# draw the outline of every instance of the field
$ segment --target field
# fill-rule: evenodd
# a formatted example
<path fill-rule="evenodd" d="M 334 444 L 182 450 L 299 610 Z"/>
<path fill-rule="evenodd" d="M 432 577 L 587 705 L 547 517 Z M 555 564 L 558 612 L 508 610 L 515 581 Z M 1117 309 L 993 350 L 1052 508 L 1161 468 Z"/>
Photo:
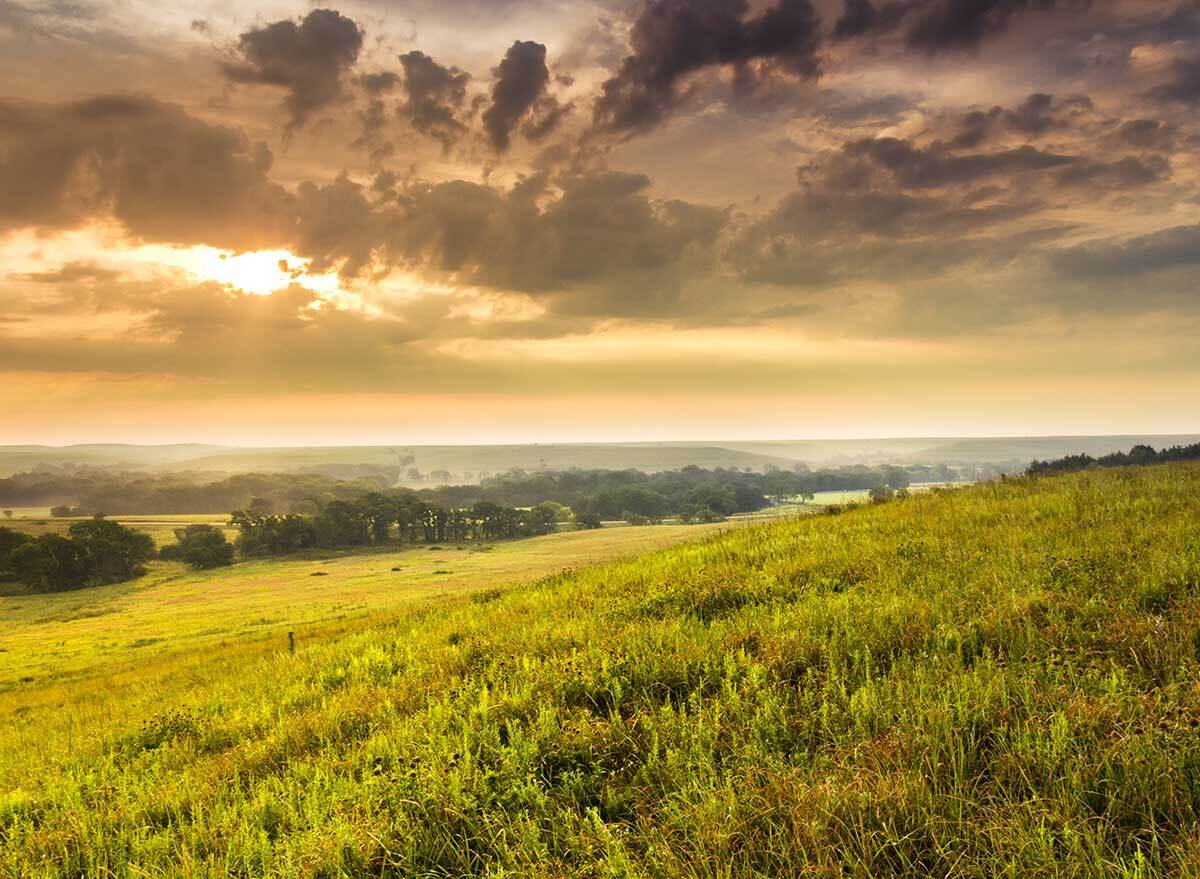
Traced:
<path fill-rule="evenodd" d="M 737 524 L 631 527 L 569 532 L 511 542 L 409 547 L 393 552 L 331 553 L 294 558 L 246 561 L 228 568 L 196 573 L 180 563 L 152 561 L 149 575 L 126 583 L 50 595 L 0 594 L 0 693 L 18 683 L 36 684 L 103 671 L 113 662 L 141 662 L 158 655 L 244 640 L 283 643 L 289 630 L 307 638 L 307 630 L 393 610 L 415 600 L 437 601 L 471 590 L 505 587 L 562 571 L 565 567 L 598 563 L 659 548 L 732 527 Z M 139 528 L 146 527 L 134 517 L 120 520 Z M 53 520 L 47 525 L 66 527 L 67 520 Z M 205 517 L 178 517 L 197 522 Z M 13 528 L 27 524 L 15 519 Z"/>
<path fill-rule="evenodd" d="M 156 585 L 108 596 L 125 614 L 61 621 L 57 596 L 23 607 L 3 600 L 4 663 L 42 668 L 33 681 L 0 692 L 0 876 L 735 876 L 1200 877 L 1200 468 L 1181 465 L 1007 481 L 824 515 L 741 528 L 630 559 L 561 572 L 505 590 L 491 587 L 505 577 L 480 566 L 436 602 L 420 593 L 371 615 L 315 621 L 291 653 L 279 637 L 238 636 L 265 593 L 306 595 L 314 562 L 271 563 L 275 583 L 238 588 L 160 569 Z M 174 628 L 172 600 L 183 595 L 199 627 L 206 602 L 232 634 L 145 656 L 129 642 L 138 609 Z M 461 570 L 503 558 L 489 553 L 415 551 L 394 556 L 400 564 Z M 359 556 L 323 566 L 351 587 L 385 579 L 382 556 Z M 651 540 L 660 530 L 627 528 L 541 539 Z M 90 657 L 47 671 L 54 640 L 82 642 Z M 537 552 L 533 540 L 507 545 L 503 552 Z"/>

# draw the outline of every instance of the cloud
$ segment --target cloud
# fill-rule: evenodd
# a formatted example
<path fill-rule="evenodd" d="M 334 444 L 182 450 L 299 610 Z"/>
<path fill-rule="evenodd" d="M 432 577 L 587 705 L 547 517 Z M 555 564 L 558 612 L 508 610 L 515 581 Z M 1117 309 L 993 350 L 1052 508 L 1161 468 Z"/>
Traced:
<path fill-rule="evenodd" d="M 833 38 L 838 40 L 887 34 L 907 25 L 904 40 L 908 47 L 931 53 L 971 48 L 1006 30 L 1013 16 L 1030 12 L 1055 10 L 1057 0 L 896 0 L 877 5 L 871 0 L 846 0 L 843 12 L 833 28 Z"/>
<path fill-rule="evenodd" d="M 751 8 L 746 0 L 650 0 L 632 27 L 632 54 L 625 58 L 617 74 L 605 82 L 593 108 L 596 128 L 623 133 L 651 128 L 673 111 L 686 94 L 680 84 L 689 74 L 711 67 L 733 67 L 740 81 L 747 86 L 777 70 L 801 78 L 815 78 L 819 73 L 820 21 L 809 0 L 779 0 L 756 17 L 746 18 Z"/>
<path fill-rule="evenodd" d="M 1159 271 L 1178 269 L 1194 269 L 1200 265 L 1200 225 L 1174 227 L 1148 234 L 1125 239 L 1110 239 L 1091 242 L 1062 250 L 1054 255 L 1052 263 L 1058 274 L 1079 279 L 1098 279 L 1127 278 Z"/>
<path fill-rule="evenodd" d="M 117 218 L 135 237 L 159 242 L 200 243 L 240 250 L 279 245 L 287 236 L 292 214 L 292 195 L 268 179 L 273 157 L 265 144 L 250 142 L 242 132 L 196 120 L 177 106 L 137 96 L 111 96 L 53 105 L 0 101 L 0 228 L 71 228 L 98 218 Z"/>
<path fill-rule="evenodd" d="M 1149 97 L 1162 102 L 1190 106 L 1200 105 L 1200 61 L 1194 60 L 1177 59 L 1171 65 L 1168 81 L 1150 90 Z"/>
<path fill-rule="evenodd" d="M 491 95 L 491 102 L 482 117 L 485 132 L 492 147 L 499 152 L 509 149 L 513 130 L 545 97 L 550 78 L 546 60 L 546 46 L 530 41 L 517 41 L 510 48 L 494 72 L 495 80 Z"/>
<path fill-rule="evenodd" d="M 1070 127 L 1075 116 L 1092 111 L 1094 105 L 1087 96 L 1073 96 L 1057 103 L 1051 94 L 1036 93 L 1030 95 L 1013 110 L 996 105 L 987 111 L 973 110 L 962 116 L 959 132 L 949 141 L 951 146 L 974 148 L 999 136 L 1013 135 L 1028 139 L 1038 138 L 1050 132 Z"/>
<path fill-rule="evenodd" d="M 401 115 L 409 120 L 414 129 L 438 141 L 446 152 L 467 131 L 466 125 L 458 118 L 471 76 L 458 68 L 442 66 L 421 51 L 413 50 L 399 57 L 404 73 L 404 88 L 406 99 L 401 109 Z"/>
<path fill-rule="evenodd" d="M 363 33 L 355 22 L 334 10 L 317 9 L 310 12 L 298 23 L 287 18 L 243 33 L 238 40 L 239 61 L 224 64 L 225 75 L 234 82 L 278 86 L 288 91 L 284 104 L 289 114 L 288 133 L 301 128 L 315 112 L 331 104 L 342 94 L 342 75 L 355 64 L 363 45 Z"/>
<path fill-rule="evenodd" d="M 317 270 L 340 265 L 344 275 L 364 275 L 399 270 L 458 287 L 481 287 L 536 296 L 554 310 L 612 315 L 653 312 L 665 308 L 690 272 L 712 272 L 712 250 L 728 219 L 725 211 L 677 200 L 651 199 L 648 177 L 609 171 L 559 175 L 536 174 L 507 189 L 460 180 L 437 183 L 412 181 L 384 196 L 344 178 L 326 186 L 305 185 L 300 189 L 301 217 L 294 246 L 296 254 L 312 259 Z"/>

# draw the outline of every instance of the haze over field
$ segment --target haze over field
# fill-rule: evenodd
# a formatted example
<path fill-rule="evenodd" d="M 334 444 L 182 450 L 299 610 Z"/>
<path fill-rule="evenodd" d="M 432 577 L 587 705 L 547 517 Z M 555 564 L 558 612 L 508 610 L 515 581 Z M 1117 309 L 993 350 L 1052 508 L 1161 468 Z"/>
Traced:
<path fill-rule="evenodd" d="M 199 442 L 271 445 L 524 443 L 803 437 L 1049 435 L 1197 431 L 1198 355 L 1200 8 L 1193 0 L 1095 0 L 1088 2 L 805 0 L 411 0 L 346 0 L 331 8 L 281 0 L 251 4 L 0 0 L 0 408 L 0 443 Z"/>

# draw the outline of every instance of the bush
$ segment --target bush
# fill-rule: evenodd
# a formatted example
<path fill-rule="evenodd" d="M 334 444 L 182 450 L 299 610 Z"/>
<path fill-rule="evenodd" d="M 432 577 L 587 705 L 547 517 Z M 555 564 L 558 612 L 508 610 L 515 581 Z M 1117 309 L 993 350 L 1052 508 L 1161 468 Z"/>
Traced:
<path fill-rule="evenodd" d="M 599 514 L 592 512 L 587 512 L 583 513 L 576 513 L 575 520 L 579 529 L 584 530 L 594 530 L 602 527 L 602 521 Z"/>
<path fill-rule="evenodd" d="M 163 547 L 159 554 L 161 558 L 183 562 L 196 569 L 209 569 L 230 565 L 234 556 L 234 547 L 227 539 L 221 530 L 209 524 L 198 524 L 175 530 L 176 544 Z"/>

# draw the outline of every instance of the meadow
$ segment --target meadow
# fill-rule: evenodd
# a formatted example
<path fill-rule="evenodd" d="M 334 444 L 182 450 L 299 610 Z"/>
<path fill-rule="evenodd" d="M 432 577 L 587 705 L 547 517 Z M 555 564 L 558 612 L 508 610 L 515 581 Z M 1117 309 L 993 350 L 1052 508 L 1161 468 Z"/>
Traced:
<path fill-rule="evenodd" d="M 282 642 L 289 630 L 307 638 L 309 630 L 395 609 L 415 600 L 438 601 L 474 589 L 505 588 L 578 565 L 595 564 L 667 546 L 739 524 L 606 528 L 504 542 L 405 546 L 394 551 L 316 551 L 292 557 L 243 561 L 229 567 L 197 572 L 178 562 L 153 561 L 146 576 L 127 582 L 55 594 L 27 594 L 18 584 L 3 584 L 8 594 L 0 593 L 0 693 L 17 684 L 38 684 L 106 672 L 115 663 L 140 663 L 155 655 L 193 650 L 216 643 L 228 646 L 240 640 Z M 205 521 L 214 517 L 121 517 L 121 521 L 163 540 L 180 521 Z M 10 525 L 36 534 L 41 530 L 66 530 L 70 518 L 44 522 L 15 520 Z"/>
<path fill-rule="evenodd" d="M 0 874 L 15 876 L 687 876 L 1190 877 L 1200 868 L 1200 466 L 1174 465 L 1017 480 L 925 494 L 877 506 L 732 529 L 686 544 L 497 589 L 473 574 L 456 596 L 402 603 L 376 615 L 315 623 L 292 651 L 278 638 L 227 638 L 132 661 L 128 645 L 102 658 L 112 665 L 38 679 L 0 691 Z M 68 623 L 17 616 L 5 618 L 3 663 L 24 662 Z M 279 571 L 278 591 L 306 588 L 306 561 Z M 13 622 L 42 626 L 36 637 L 10 643 Z M 179 581 L 161 582 L 151 605 L 167 605 Z M 592 533 L 631 539 L 655 530 L 626 528 Z M 329 567 L 376 564 L 375 557 L 330 560 Z"/>

